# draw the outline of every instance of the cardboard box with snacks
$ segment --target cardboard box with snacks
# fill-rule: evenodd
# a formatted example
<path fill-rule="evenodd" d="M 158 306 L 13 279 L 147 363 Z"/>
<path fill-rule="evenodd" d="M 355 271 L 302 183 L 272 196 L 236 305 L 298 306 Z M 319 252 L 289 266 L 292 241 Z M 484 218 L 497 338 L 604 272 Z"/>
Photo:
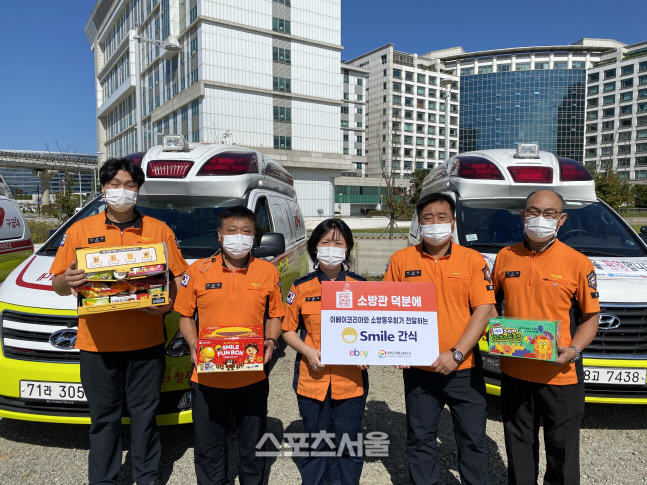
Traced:
<path fill-rule="evenodd" d="M 238 371 L 263 371 L 264 341 L 264 326 L 251 326 L 249 327 L 205 327 L 200 330 L 197 342 L 197 373 L 203 373 Z"/>
<path fill-rule="evenodd" d="M 78 314 L 82 315 L 166 305 L 169 300 L 169 279 L 167 250 L 164 243 L 142 245 L 76 249 L 77 268 L 85 270 L 87 282 L 78 287 Z"/>
<path fill-rule="evenodd" d="M 489 353 L 501 356 L 522 358 L 554 362 L 558 356 L 558 347 L 560 340 L 560 321 L 534 320 L 528 320 L 498 317 L 490 319 L 488 333 Z"/>

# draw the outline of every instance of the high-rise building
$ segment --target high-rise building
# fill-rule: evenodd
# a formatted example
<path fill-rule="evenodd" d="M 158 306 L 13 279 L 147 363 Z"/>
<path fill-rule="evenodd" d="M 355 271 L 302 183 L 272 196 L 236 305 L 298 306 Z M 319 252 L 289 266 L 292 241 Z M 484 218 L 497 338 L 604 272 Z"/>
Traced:
<path fill-rule="evenodd" d="M 394 50 L 394 44 L 388 44 L 351 60 L 346 63 L 368 70 L 366 136 L 367 176 L 377 178 L 385 176 L 408 180 L 415 169 L 433 168 L 448 156 L 454 156 L 458 150 L 459 106 L 458 76 L 445 72 L 437 60 Z"/>
<path fill-rule="evenodd" d="M 621 179 L 645 183 L 647 179 L 647 40 L 636 44 L 623 46 L 602 55 L 599 61 L 588 72 L 587 82 L 585 146 L 584 161 L 590 170 L 603 170 L 609 167 L 617 170 Z"/>
<path fill-rule="evenodd" d="M 583 39 L 570 45 L 510 48 L 473 52 L 467 52 L 460 47 L 427 53 L 421 57 L 441 60 L 444 69 L 460 76 L 460 129 L 459 152 L 481 149 L 514 148 L 519 142 L 530 142 L 539 143 L 541 149 L 552 152 L 559 156 L 583 161 L 585 91 L 587 70 L 601 60 L 603 54 L 625 45 L 614 40 L 592 39 Z"/>
<path fill-rule="evenodd" d="M 355 142 L 349 145 L 349 153 L 345 155 L 339 116 L 342 106 L 363 107 L 364 99 L 343 100 L 340 80 L 341 52 L 341 0 L 98 0 L 85 29 L 95 57 L 98 149 L 103 159 L 137 151 L 137 109 L 141 110 L 141 150 L 160 143 L 162 134 L 183 134 L 188 141 L 242 145 L 258 149 L 286 167 L 293 175 L 300 204 L 305 216 L 333 215 L 334 179 L 355 168 L 364 161 Z M 138 49 L 142 65 L 134 65 Z M 355 126 L 352 132 L 357 141 L 355 132 L 364 128 Z M 140 88 L 137 92 L 137 77 L 140 73 Z"/>

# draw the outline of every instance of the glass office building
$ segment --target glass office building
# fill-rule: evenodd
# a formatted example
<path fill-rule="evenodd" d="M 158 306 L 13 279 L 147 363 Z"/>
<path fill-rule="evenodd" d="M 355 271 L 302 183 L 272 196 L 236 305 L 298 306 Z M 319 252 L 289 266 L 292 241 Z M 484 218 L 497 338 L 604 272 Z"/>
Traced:
<path fill-rule="evenodd" d="M 520 142 L 538 143 L 541 149 L 560 156 L 582 161 L 583 147 L 586 69 L 555 69 L 497 72 L 461 76 L 460 95 L 460 109 L 459 152 L 482 149 L 513 148 Z"/>

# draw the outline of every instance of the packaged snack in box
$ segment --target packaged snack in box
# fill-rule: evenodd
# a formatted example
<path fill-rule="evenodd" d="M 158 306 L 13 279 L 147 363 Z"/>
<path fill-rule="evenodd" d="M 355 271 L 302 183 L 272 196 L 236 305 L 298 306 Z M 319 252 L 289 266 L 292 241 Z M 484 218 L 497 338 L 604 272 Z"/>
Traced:
<path fill-rule="evenodd" d="M 558 356 L 558 347 L 560 340 L 560 321 L 526 320 L 498 317 L 490 319 L 488 333 L 489 353 L 509 357 L 515 357 L 554 362 Z"/>
<path fill-rule="evenodd" d="M 168 258 L 165 243 L 131 246 L 121 246 L 77 249 L 76 254 L 78 268 L 86 271 L 87 282 L 79 287 L 78 311 L 80 315 L 164 305 L 168 303 L 169 275 L 167 262 Z"/>
<path fill-rule="evenodd" d="M 198 335 L 197 346 L 197 373 L 240 371 L 263 371 L 264 331 L 263 326 L 252 326 L 248 327 L 203 327 Z"/>

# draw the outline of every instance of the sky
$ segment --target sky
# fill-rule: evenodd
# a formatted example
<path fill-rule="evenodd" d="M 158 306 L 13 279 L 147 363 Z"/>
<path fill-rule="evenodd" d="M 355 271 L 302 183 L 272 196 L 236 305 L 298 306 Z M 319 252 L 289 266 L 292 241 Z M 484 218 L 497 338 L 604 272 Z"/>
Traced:
<path fill-rule="evenodd" d="M 342 59 L 348 60 L 391 42 L 398 51 L 419 54 L 460 45 L 467 51 L 526 46 L 570 44 L 584 37 L 615 39 L 628 44 L 647 40 L 647 32 L 644 27 L 647 16 L 647 0 L 626 0 L 617 4 L 606 0 L 545 0 L 541 1 L 507 0 L 462 0 L 446 1 L 422 0 L 342 0 Z M 93 0 L 29 0 L 24 2 L 4 1 L 0 23 L 6 48 L 0 50 L 0 149 L 57 150 L 96 154 L 96 111 L 93 54 L 84 33 L 84 27 L 94 6 Z"/>

